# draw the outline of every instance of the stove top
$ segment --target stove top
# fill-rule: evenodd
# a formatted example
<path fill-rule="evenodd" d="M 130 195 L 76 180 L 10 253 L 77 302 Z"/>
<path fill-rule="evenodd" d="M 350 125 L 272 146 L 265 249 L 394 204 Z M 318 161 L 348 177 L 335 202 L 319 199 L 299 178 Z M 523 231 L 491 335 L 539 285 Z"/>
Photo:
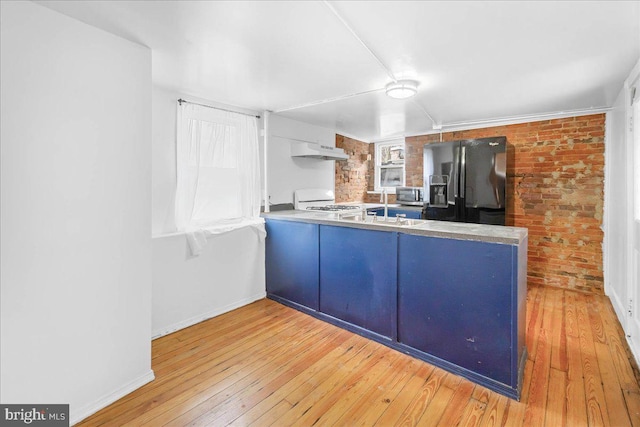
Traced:
<path fill-rule="evenodd" d="M 331 205 L 315 206 L 308 207 L 305 209 L 309 210 L 322 211 L 343 211 L 347 210 L 360 209 L 358 206 L 342 205 L 335 205 L 329 204 Z"/>

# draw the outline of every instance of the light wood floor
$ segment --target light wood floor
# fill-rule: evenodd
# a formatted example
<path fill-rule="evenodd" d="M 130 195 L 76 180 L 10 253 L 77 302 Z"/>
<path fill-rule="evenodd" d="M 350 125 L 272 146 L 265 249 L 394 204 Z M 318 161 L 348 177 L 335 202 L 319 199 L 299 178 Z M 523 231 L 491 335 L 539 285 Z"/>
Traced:
<path fill-rule="evenodd" d="M 425 363 L 271 301 L 263 300 L 154 341 L 152 366 L 156 376 L 155 380 L 87 419 L 81 426 L 113 425 L 186 426 L 254 425 L 259 426 L 365 425 L 394 426 L 398 425 L 467 426 L 640 426 L 640 388 L 630 361 L 620 326 L 606 297 L 535 286 L 529 288 L 527 303 L 527 344 L 529 352 L 521 402 L 514 401 Z"/>

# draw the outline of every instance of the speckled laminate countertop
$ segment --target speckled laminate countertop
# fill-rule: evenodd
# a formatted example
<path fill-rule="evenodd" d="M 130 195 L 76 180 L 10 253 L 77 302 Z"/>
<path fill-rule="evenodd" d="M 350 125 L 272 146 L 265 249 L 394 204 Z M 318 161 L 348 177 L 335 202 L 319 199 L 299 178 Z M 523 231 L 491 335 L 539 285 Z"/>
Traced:
<path fill-rule="evenodd" d="M 384 224 L 380 218 L 377 222 L 372 222 L 372 217 L 364 221 L 356 219 L 341 219 L 339 213 L 329 212 L 316 212 L 292 210 L 288 210 L 261 214 L 263 218 L 302 222 L 383 231 L 394 231 L 409 234 L 463 240 L 469 240 L 518 245 L 527 238 L 529 232 L 526 228 L 503 226 L 427 220 L 408 220 L 405 225 L 395 224 L 395 218 Z"/>

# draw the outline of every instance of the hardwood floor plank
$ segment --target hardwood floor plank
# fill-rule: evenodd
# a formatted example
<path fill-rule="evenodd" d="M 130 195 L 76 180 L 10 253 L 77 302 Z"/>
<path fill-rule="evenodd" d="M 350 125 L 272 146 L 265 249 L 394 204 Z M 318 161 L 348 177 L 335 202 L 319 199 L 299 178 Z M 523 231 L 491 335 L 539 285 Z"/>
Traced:
<path fill-rule="evenodd" d="M 418 425 L 427 407 L 432 403 L 439 391 L 444 385 L 447 376 L 452 374 L 444 373 L 441 378 L 435 371 L 416 396 L 401 415 L 398 422 L 401 425 Z M 431 415 L 436 415 L 435 412 Z M 439 396 L 442 397 L 443 393 Z"/>
<path fill-rule="evenodd" d="M 527 302 L 527 323 L 526 336 L 525 340 L 528 351 L 528 359 L 535 360 L 537 340 L 536 338 L 539 330 L 541 329 L 543 317 L 542 316 L 543 309 L 546 293 L 537 286 L 530 288 L 534 295 Z"/>
<path fill-rule="evenodd" d="M 438 368 L 432 370 L 427 378 L 417 375 L 411 378 L 399 394 L 399 398 L 391 402 L 391 403 L 376 422 L 376 426 L 385 426 L 398 425 L 398 421 L 405 411 L 411 412 L 410 407 L 419 404 L 414 402 L 419 399 L 422 393 L 430 394 L 439 387 L 446 373 L 446 372 Z M 427 382 L 430 385 L 426 386 Z"/>
<path fill-rule="evenodd" d="M 234 325 L 227 328 L 219 329 L 220 323 L 215 321 L 210 327 L 218 332 L 214 334 L 210 333 L 198 338 L 189 339 L 184 341 L 180 340 L 178 345 L 174 345 L 173 350 L 167 351 L 162 355 L 153 359 L 154 370 L 160 374 L 162 373 L 163 369 L 171 369 L 178 361 L 186 360 L 189 364 L 189 359 L 196 360 L 204 353 L 213 349 L 226 348 L 229 344 L 229 337 L 233 333 L 233 344 L 238 343 L 243 339 L 249 339 L 259 334 L 262 329 L 268 327 L 276 319 L 264 317 L 254 321 L 248 320 L 246 325 Z M 289 319 L 295 314 L 289 313 L 288 315 L 281 317 L 284 320 Z"/>
<path fill-rule="evenodd" d="M 566 374 L 567 373 L 554 368 L 550 368 L 549 385 L 549 392 L 547 398 L 545 421 L 544 425 L 550 427 L 554 427 L 567 425 L 566 391 Z"/>
<path fill-rule="evenodd" d="M 177 403 L 183 400 L 189 400 L 189 405 L 180 405 L 180 411 L 171 411 L 170 402 L 165 406 L 165 412 L 153 418 L 147 418 L 146 423 L 151 426 L 164 425 L 184 425 L 213 411 L 216 416 L 220 416 L 224 410 L 222 404 L 230 402 L 244 402 L 243 395 L 253 392 L 265 393 L 265 384 L 277 377 L 279 381 L 277 386 L 271 386 L 275 389 L 284 381 L 283 377 L 278 377 L 283 371 L 290 375 L 303 369 L 311 363 L 320 359 L 337 345 L 346 340 L 349 336 L 335 329 L 316 334 L 311 334 L 302 341 L 287 343 L 289 345 L 299 346 L 303 349 L 292 356 L 288 348 L 284 346 L 277 351 L 273 352 L 273 357 L 252 371 L 250 367 L 242 371 L 246 375 L 226 388 L 222 389 L 216 385 L 209 388 L 204 391 L 197 391 L 197 396 L 193 396 L 193 391 L 183 395 L 180 399 L 174 399 L 173 403 Z"/>
<path fill-rule="evenodd" d="M 446 386 L 454 390 L 458 388 L 458 387 L 462 382 L 467 380 L 462 377 L 458 375 L 450 374 L 448 374 L 444 379 L 442 385 Z"/>
<path fill-rule="evenodd" d="M 163 393 L 155 397 L 153 406 L 146 407 L 143 415 L 138 415 L 131 425 L 143 425 L 147 423 L 154 425 L 163 425 L 153 419 L 179 406 L 185 410 L 190 406 L 197 405 L 202 401 L 226 390 L 252 373 L 271 362 L 288 356 L 278 341 L 290 339 L 291 328 L 287 328 L 280 334 L 276 334 L 274 342 L 263 346 L 253 353 L 228 359 L 224 356 L 219 359 L 214 359 L 215 365 L 210 369 L 193 371 L 183 378 L 176 378 L 171 387 Z M 308 339 L 313 339 L 316 334 L 311 334 Z M 170 419 L 175 418 L 170 411 Z M 137 408 L 133 408 L 133 413 L 137 412 Z"/>
<path fill-rule="evenodd" d="M 463 411 L 458 427 L 475 427 L 480 426 L 485 413 L 487 407 L 487 403 L 471 398 Z"/>
<path fill-rule="evenodd" d="M 294 425 L 379 426 L 412 425 L 505 426 L 640 426 L 640 390 L 621 329 L 608 297 L 533 285 L 527 298 L 527 343 L 529 354 L 525 367 L 521 402 L 512 400 L 443 370 L 269 300 L 265 299 L 153 341 L 152 366 L 156 375 L 155 380 L 81 422 L 77 426 L 183 426 L 187 425 L 282 426 Z"/>
<path fill-rule="evenodd" d="M 365 361 L 355 369 L 348 373 L 347 377 L 340 380 L 340 385 L 336 387 L 332 386 L 330 392 L 325 392 L 320 399 L 299 418 L 296 422 L 300 425 L 314 425 L 335 405 L 340 405 L 341 398 L 351 389 L 357 387 L 360 381 L 365 381 L 370 371 L 378 373 L 380 369 L 384 369 L 385 366 L 389 364 L 392 359 L 398 356 L 397 352 L 376 343 L 374 347 L 374 351 L 369 359 Z M 350 406 L 351 402 L 347 402 L 346 406 Z"/>
<path fill-rule="evenodd" d="M 358 380 L 352 385 L 347 387 L 344 393 L 338 394 L 332 397 L 336 401 L 331 406 L 324 411 L 314 424 L 319 426 L 346 425 L 338 422 L 342 415 L 348 412 L 357 404 L 360 399 L 367 399 L 368 392 L 375 391 L 380 383 L 380 379 L 391 370 L 398 369 L 400 363 L 406 363 L 406 359 L 401 353 L 393 351 L 389 356 L 389 358 L 377 364 L 366 373 L 365 377 Z"/>
<path fill-rule="evenodd" d="M 490 392 L 482 418 L 479 425 L 482 427 L 493 427 L 504 426 L 506 422 L 506 410 L 510 400 L 506 397 L 496 393 Z"/>
<path fill-rule="evenodd" d="M 356 398 L 380 376 L 391 368 L 395 362 L 394 359 L 398 358 L 399 354 L 389 353 L 387 358 L 381 358 L 379 363 L 370 368 L 365 374 L 365 377 L 355 381 L 348 390 L 347 392 L 337 396 L 337 400 L 335 404 L 331 405 L 329 409 L 323 413 L 320 419 L 321 421 L 325 417 L 339 417 L 345 409 L 351 406 Z M 256 398 L 260 398 L 259 394 Z"/>
<path fill-rule="evenodd" d="M 405 390 L 405 386 L 413 381 L 419 383 L 420 381 L 424 384 L 429 377 L 433 372 L 435 368 L 431 365 L 422 362 L 418 362 L 418 369 L 411 375 L 407 375 L 399 378 L 397 382 L 393 383 L 389 387 L 378 400 L 376 400 L 367 407 L 362 408 L 365 412 L 351 425 L 366 426 L 371 426 L 376 424 L 381 417 L 389 408 L 395 402 L 402 402 L 406 394 L 410 393 L 410 391 Z M 397 413 L 399 418 L 401 411 Z M 390 412 L 394 412 L 392 409 Z"/>
<path fill-rule="evenodd" d="M 568 335 L 567 338 L 568 364 L 567 377 L 567 424 L 579 426 L 588 424 L 588 420 L 586 402 L 586 394 L 583 375 L 582 360 L 579 337 Z"/>
<path fill-rule="evenodd" d="M 523 379 L 523 384 L 520 402 L 511 399 L 507 399 L 507 406 L 505 409 L 504 426 L 519 426 L 523 425 L 523 421 L 527 407 L 529 406 L 529 395 L 531 386 L 534 362 L 531 359 L 526 361 Z"/>
<path fill-rule="evenodd" d="M 640 392 L 633 392 L 626 390 L 623 391 L 625 400 L 631 423 L 635 427 L 640 426 Z"/>
<path fill-rule="evenodd" d="M 487 388 L 477 384 L 473 391 L 472 398 L 478 401 L 483 403 L 487 403 L 490 400 L 492 391 L 488 389 Z"/>
<path fill-rule="evenodd" d="M 253 303 L 247 306 L 247 311 L 242 314 L 232 311 L 196 324 L 192 326 L 159 338 L 152 341 L 153 353 L 152 361 L 157 363 L 163 358 L 170 357 L 182 347 L 198 340 L 206 340 L 216 336 L 223 336 L 228 332 L 238 327 L 257 325 L 256 320 L 271 320 L 277 316 L 270 315 L 266 315 L 267 307 L 261 300 Z"/>
<path fill-rule="evenodd" d="M 564 308 L 565 302 L 565 291 L 559 290 L 553 299 L 553 304 L 550 316 L 551 318 L 549 334 L 551 338 L 551 360 L 550 364 L 551 368 L 566 372 L 567 368 L 567 359 L 565 321 L 565 312 Z"/>
<path fill-rule="evenodd" d="M 293 405 L 292 410 L 276 421 L 274 425 L 292 425 L 299 422 L 298 420 L 310 411 L 317 416 L 319 406 L 318 402 L 322 401 L 325 396 L 341 389 L 348 380 L 351 373 L 366 370 L 378 361 L 375 354 L 380 345 L 373 342 L 368 342 L 361 350 L 345 363 L 338 367 L 338 369 L 323 381 L 311 390 L 305 387 L 299 387 L 287 396 L 287 401 Z"/>
<path fill-rule="evenodd" d="M 335 349 L 321 360 L 310 366 L 276 391 L 239 417 L 231 425 L 241 426 L 248 425 L 260 420 L 259 425 L 270 425 L 281 419 L 281 415 L 274 408 L 283 400 L 292 408 L 298 404 L 296 396 L 305 396 L 337 371 L 340 366 L 359 353 L 369 342 L 353 334 L 349 339 Z"/>
<path fill-rule="evenodd" d="M 444 412 L 439 421 L 439 425 L 444 425 L 457 426 L 462 420 L 463 415 L 467 405 L 470 403 L 472 393 L 475 385 L 469 381 L 465 380 L 460 383 L 460 384 L 454 391 L 453 395 L 449 401 Z"/>
<path fill-rule="evenodd" d="M 423 402 L 421 401 L 419 406 L 415 406 L 420 411 L 414 411 L 413 414 L 418 421 L 417 423 L 402 423 L 399 425 L 413 425 L 423 427 L 433 427 L 441 425 L 440 421 L 448 406 L 455 392 L 451 389 L 443 385 L 437 389 L 433 397 L 426 407 L 427 408 L 422 409 Z M 406 416 L 403 420 L 407 420 Z"/>
<path fill-rule="evenodd" d="M 601 306 L 599 302 L 600 296 L 592 295 L 586 295 L 585 298 L 588 305 L 588 316 L 591 328 L 591 332 L 594 342 L 599 343 L 606 343 L 606 338 L 603 325 L 600 314 Z"/>
<path fill-rule="evenodd" d="M 565 292 L 565 303 L 564 307 L 565 313 L 565 332 L 567 336 L 579 338 L 579 331 L 577 323 L 578 322 L 577 315 L 577 298 L 576 300 L 577 292 Z"/>
<path fill-rule="evenodd" d="M 274 407 L 270 408 L 270 412 L 262 414 L 262 416 L 250 422 L 240 421 L 242 417 L 237 418 L 234 422 L 228 425 L 247 426 L 251 425 L 258 426 L 265 426 L 273 423 L 267 417 L 267 415 L 275 419 L 278 419 L 282 417 L 291 410 L 292 406 L 290 403 L 285 400 L 280 400 Z"/>
<path fill-rule="evenodd" d="M 640 392 L 640 389 L 630 360 L 628 346 L 625 340 L 625 336 L 620 324 L 617 320 L 613 307 L 610 301 L 606 298 L 601 301 L 602 322 L 606 339 L 619 383 L 624 390 L 636 391 Z"/>
<path fill-rule="evenodd" d="M 398 388 L 394 393 L 394 388 L 406 381 L 410 377 L 415 374 L 421 364 L 428 367 L 427 363 L 421 363 L 408 356 L 404 355 L 402 357 L 398 357 L 391 367 L 385 372 L 385 376 L 379 379 L 375 385 L 367 388 L 364 392 L 359 395 L 353 405 L 347 410 L 342 411 L 337 418 L 333 422 L 337 425 L 355 425 L 359 423 L 368 415 L 374 418 L 374 422 L 386 408 L 387 402 L 391 401 L 390 393 L 394 399 L 400 389 Z M 331 418 L 326 418 L 325 421 L 329 420 Z M 380 408 L 376 411 L 376 407 Z"/>
<path fill-rule="evenodd" d="M 600 342 L 596 342 L 595 347 L 604 395 L 606 402 L 608 417 L 612 426 L 618 426 L 620 427 L 631 426 L 629 415 L 627 409 L 623 391 L 618 381 L 618 377 L 612 362 L 613 360 L 609 351 L 609 346 Z"/>
<path fill-rule="evenodd" d="M 579 295 L 576 302 L 577 308 L 578 327 L 580 334 L 580 351 L 582 358 L 582 365 L 586 398 L 586 403 L 588 420 L 590 425 L 602 425 L 609 426 L 608 413 L 604 396 L 599 369 L 595 352 L 593 337 L 590 327 L 591 325 L 588 312 L 587 299 L 585 295 Z"/>
<path fill-rule="evenodd" d="M 549 342 L 546 329 L 541 328 L 537 336 L 537 342 L 535 360 L 533 365 L 532 378 L 529 388 L 527 404 L 524 421 L 525 425 L 540 426 L 544 425 L 544 422 L 546 413 L 547 395 L 549 387 L 549 377 L 551 350 L 551 346 Z"/>

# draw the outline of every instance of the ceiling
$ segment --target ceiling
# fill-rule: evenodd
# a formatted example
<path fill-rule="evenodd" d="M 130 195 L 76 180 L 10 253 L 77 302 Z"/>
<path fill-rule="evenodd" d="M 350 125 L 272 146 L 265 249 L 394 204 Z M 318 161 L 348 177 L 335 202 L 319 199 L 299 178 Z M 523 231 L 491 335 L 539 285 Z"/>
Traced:
<path fill-rule="evenodd" d="M 152 76 L 154 84 L 187 95 L 258 111 L 268 110 L 296 120 L 335 129 L 339 133 L 366 141 L 378 141 L 395 137 L 431 133 L 440 127 L 447 129 L 497 121 L 601 111 L 611 106 L 640 54 L 640 1 L 509 1 L 441 1 L 74 1 L 45 0 L 38 3 L 152 49 Z M 392 100 L 385 95 L 384 86 L 396 79 L 413 79 L 419 81 L 418 95 L 408 100 Z"/>

